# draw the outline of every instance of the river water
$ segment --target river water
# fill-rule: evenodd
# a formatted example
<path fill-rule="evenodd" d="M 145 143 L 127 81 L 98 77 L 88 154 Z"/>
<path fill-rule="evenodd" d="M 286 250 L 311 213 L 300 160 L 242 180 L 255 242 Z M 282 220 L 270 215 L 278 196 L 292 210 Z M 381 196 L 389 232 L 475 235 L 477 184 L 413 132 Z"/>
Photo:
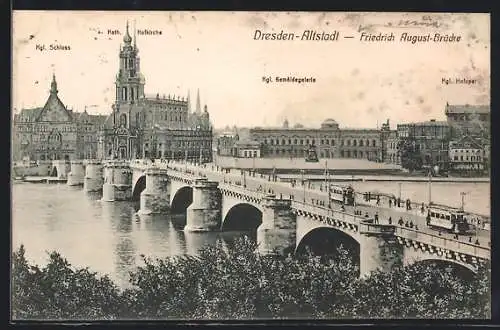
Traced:
<path fill-rule="evenodd" d="M 28 260 L 39 265 L 47 263 L 49 251 L 58 251 L 75 267 L 87 267 L 102 274 L 107 274 L 122 287 L 127 287 L 129 271 L 142 264 L 141 255 L 160 258 L 174 255 L 195 254 L 201 247 L 214 244 L 218 239 L 228 242 L 249 232 L 204 233 L 186 233 L 182 231 L 182 224 L 185 220 L 185 216 L 149 216 L 145 217 L 136 215 L 137 204 L 132 202 L 101 202 L 99 195 L 88 195 L 80 188 L 68 186 L 64 184 L 44 184 L 14 183 L 12 191 L 12 246 L 14 250 L 24 243 Z M 450 205 L 460 205 L 460 191 L 468 192 L 466 199 L 466 210 L 489 215 L 490 189 L 489 183 L 470 183 L 450 184 L 435 183 L 433 187 L 433 195 Z M 427 185 L 423 183 L 403 183 L 401 188 L 402 196 L 424 201 L 427 197 Z M 385 182 L 354 182 L 355 189 L 397 193 L 399 188 L 397 183 Z"/>

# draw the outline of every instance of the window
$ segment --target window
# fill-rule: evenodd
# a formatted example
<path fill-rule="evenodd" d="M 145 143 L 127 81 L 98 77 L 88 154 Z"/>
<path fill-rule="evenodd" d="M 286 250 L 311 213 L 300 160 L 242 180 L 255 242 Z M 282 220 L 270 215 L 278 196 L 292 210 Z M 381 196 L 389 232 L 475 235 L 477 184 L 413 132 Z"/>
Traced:
<path fill-rule="evenodd" d="M 335 141 L 333 138 L 331 141 L 331 145 L 334 146 L 335 146 Z"/>
<path fill-rule="evenodd" d="M 357 140 L 353 140 L 353 146 L 357 146 Z"/>
<path fill-rule="evenodd" d="M 361 148 L 363 145 L 363 140 L 360 140 L 359 145 Z"/>
<path fill-rule="evenodd" d="M 375 139 L 373 139 L 372 141 L 372 145 L 374 148 L 377 144 Z"/>

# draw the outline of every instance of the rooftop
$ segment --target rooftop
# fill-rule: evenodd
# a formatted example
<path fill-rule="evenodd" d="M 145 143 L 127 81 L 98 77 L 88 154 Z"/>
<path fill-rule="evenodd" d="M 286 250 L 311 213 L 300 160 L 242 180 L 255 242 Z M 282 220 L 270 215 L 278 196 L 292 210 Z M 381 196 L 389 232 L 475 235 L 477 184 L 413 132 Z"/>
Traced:
<path fill-rule="evenodd" d="M 471 105 L 467 104 L 463 105 L 453 105 L 447 104 L 445 113 L 448 114 L 455 114 L 470 113 L 474 113 L 489 114 L 490 112 L 490 105 Z"/>

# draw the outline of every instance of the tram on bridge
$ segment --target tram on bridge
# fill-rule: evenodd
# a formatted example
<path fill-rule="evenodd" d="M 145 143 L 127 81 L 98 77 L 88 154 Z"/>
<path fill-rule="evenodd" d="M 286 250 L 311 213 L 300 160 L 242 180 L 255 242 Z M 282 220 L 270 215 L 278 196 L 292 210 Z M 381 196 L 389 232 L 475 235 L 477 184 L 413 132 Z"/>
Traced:
<path fill-rule="evenodd" d="M 442 229 L 458 234 L 466 234 L 470 228 L 465 218 L 463 209 L 446 206 L 432 203 L 428 209 L 428 214 L 426 220 L 428 226 L 431 227 Z"/>
<path fill-rule="evenodd" d="M 354 205 L 354 200 L 355 196 L 354 193 L 354 189 L 350 186 L 349 186 L 330 185 L 330 198 L 332 201 L 346 205 Z"/>

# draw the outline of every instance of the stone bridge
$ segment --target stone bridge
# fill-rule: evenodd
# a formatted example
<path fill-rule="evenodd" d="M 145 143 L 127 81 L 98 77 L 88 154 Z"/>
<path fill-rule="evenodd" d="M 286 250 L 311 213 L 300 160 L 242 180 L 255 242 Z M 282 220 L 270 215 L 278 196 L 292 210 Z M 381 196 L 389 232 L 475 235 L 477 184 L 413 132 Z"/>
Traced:
<path fill-rule="evenodd" d="M 85 163 L 84 190 L 91 191 L 102 189 L 103 201 L 140 200 L 139 213 L 144 215 L 169 212 L 176 213 L 186 213 L 185 231 L 209 231 L 255 229 L 257 233 L 257 241 L 260 253 L 282 253 L 299 252 L 311 243 L 338 246 L 339 242 L 359 257 L 360 273 L 366 274 L 376 269 L 389 270 L 396 264 L 408 264 L 430 260 L 437 261 L 476 271 L 479 264 L 490 261 L 490 248 L 457 241 L 443 236 L 394 225 L 373 223 L 373 219 L 297 200 L 291 195 L 284 197 L 257 189 L 249 189 L 246 183 L 227 178 L 223 171 L 215 174 L 202 168 L 174 162 L 154 164 L 138 160 L 130 162 L 120 161 L 109 161 L 102 163 L 91 161 Z M 327 232 L 333 240 L 332 244 L 323 239 Z"/>

